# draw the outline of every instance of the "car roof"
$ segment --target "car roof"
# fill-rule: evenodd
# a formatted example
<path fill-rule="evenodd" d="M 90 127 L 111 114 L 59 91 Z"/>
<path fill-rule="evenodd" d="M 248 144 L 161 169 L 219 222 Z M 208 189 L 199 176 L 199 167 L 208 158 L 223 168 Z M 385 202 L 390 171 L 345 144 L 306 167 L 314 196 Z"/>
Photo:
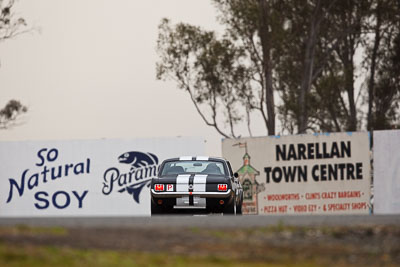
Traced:
<path fill-rule="evenodd" d="M 227 161 L 223 158 L 221 157 L 216 157 L 200 156 L 180 156 L 182 157 L 170 158 L 163 161 Z"/>

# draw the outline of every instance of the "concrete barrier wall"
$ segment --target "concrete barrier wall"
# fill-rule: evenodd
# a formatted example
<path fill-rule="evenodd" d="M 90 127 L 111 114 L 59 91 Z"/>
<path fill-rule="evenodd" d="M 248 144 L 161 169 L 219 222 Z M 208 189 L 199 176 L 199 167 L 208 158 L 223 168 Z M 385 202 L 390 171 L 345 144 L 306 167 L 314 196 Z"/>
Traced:
<path fill-rule="evenodd" d="M 379 214 L 400 214 L 400 130 L 388 130 L 386 131 L 374 131 L 373 135 L 374 139 L 373 154 L 373 167 L 374 187 L 373 191 L 374 195 L 374 213 Z"/>
<path fill-rule="evenodd" d="M 204 155 L 205 149 L 203 138 L 154 138 L 152 139 L 114 140 L 49 141 L 35 142 L 0 142 L 0 217 L 75 216 L 115 216 L 150 215 L 150 203 L 149 182 L 157 173 L 158 166 L 164 159 L 184 155 Z"/>
<path fill-rule="evenodd" d="M 400 214 L 400 130 L 374 131 L 373 164 L 373 189 L 371 195 L 371 158 L 369 134 L 364 132 L 265 137 L 233 139 L 222 139 L 222 155 L 231 162 L 233 169 L 239 173 L 244 190 L 244 213 L 264 215 L 277 214 L 367 214 L 372 213 L 370 199 L 373 194 L 374 214 Z M 203 138 L 154 138 L 149 139 L 117 140 L 34 141 L 16 142 L 0 142 L 0 217 L 95 216 L 146 216 L 150 214 L 149 180 L 155 176 L 158 165 L 166 158 L 187 155 L 204 155 L 205 149 Z"/>

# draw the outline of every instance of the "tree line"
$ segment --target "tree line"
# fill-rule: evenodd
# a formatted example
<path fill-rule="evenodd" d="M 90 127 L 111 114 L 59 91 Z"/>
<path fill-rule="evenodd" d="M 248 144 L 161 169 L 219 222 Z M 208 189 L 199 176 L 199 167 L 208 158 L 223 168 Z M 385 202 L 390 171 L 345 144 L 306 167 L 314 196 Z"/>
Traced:
<path fill-rule="evenodd" d="M 13 11 L 13 9 L 15 2 L 14 0 L 0 0 L 0 42 L 13 38 L 31 30 L 26 28 L 27 25 L 25 19 L 16 15 Z M 0 109 L 0 129 L 5 129 L 14 123 L 19 115 L 23 113 L 27 112 L 27 107 L 22 104 L 17 100 L 12 99 L 7 102 L 4 108 Z"/>
<path fill-rule="evenodd" d="M 400 0 L 244 0 L 211 0 L 219 13 L 218 20 L 223 26 L 224 32 L 220 33 L 185 23 L 172 24 L 168 19 L 161 20 L 157 43 L 158 61 L 156 66 L 158 79 L 176 81 L 178 87 L 187 91 L 196 109 L 206 124 L 214 128 L 225 138 L 235 138 L 243 134 L 252 136 L 253 121 L 255 117 L 262 118 L 267 135 L 274 135 L 278 133 L 336 132 L 343 131 L 374 130 L 397 128 L 400 124 L 399 104 L 400 98 Z M 246 125 L 247 133 L 240 132 L 240 125 Z"/>

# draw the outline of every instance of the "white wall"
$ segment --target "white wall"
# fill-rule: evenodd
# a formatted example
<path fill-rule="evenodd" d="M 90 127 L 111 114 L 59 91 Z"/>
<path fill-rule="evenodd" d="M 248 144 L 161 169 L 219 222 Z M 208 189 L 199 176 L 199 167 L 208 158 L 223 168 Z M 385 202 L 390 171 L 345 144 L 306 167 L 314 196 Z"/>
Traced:
<path fill-rule="evenodd" d="M 128 163 L 131 159 L 124 160 L 120 156 L 133 151 L 153 154 L 158 160 L 159 165 L 165 158 L 178 157 L 184 155 L 204 155 L 204 140 L 200 138 L 152 138 L 154 139 L 114 140 L 43 141 L 9 142 L 0 142 L 0 217 L 27 216 L 117 216 L 150 215 L 150 206 L 149 181 L 154 174 L 151 170 L 156 164 L 143 162 L 141 169 Z M 136 191 L 137 199 L 134 199 L 132 191 Z M 130 182 L 128 173 L 132 173 Z"/>
<path fill-rule="evenodd" d="M 374 179 L 374 213 L 379 214 L 400 214 L 400 134 L 400 130 L 386 130 L 384 131 L 374 131 L 373 135 L 374 139 L 373 153 Z"/>

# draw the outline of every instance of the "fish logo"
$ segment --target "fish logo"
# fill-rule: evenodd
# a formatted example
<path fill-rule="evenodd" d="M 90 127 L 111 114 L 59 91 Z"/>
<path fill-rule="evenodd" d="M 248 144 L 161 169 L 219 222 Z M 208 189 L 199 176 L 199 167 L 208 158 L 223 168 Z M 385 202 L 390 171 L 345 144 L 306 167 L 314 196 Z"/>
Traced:
<path fill-rule="evenodd" d="M 145 186 L 150 187 L 151 182 L 151 178 L 156 177 L 158 172 L 158 163 L 159 161 L 157 156 L 148 152 L 147 153 L 136 151 L 122 153 L 118 158 L 118 162 L 124 164 L 130 165 L 130 169 L 129 173 L 123 173 L 121 174 L 118 168 L 110 168 L 104 172 L 103 194 L 110 195 L 115 185 L 124 186 L 117 191 L 120 193 L 126 192 L 132 196 L 136 203 L 140 204 L 140 194 Z"/>
<path fill-rule="evenodd" d="M 130 152 L 127 152 L 118 157 L 119 162 L 121 163 L 130 164 L 131 166 L 131 170 L 135 169 L 133 168 L 147 167 L 151 165 L 158 165 L 158 157 L 151 153 L 146 153 L 134 151 Z"/>
<path fill-rule="evenodd" d="M 122 189 L 118 192 L 123 192 L 126 190 L 129 194 L 133 196 L 133 198 L 138 204 L 140 203 L 139 198 L 141 192 L 144 187 L 145 186 L 150 187 L 151 181 L 152 180 L 148 180 L 137 184 L 129 185 L 131 186 L 125 186 L 127 187 Z"/>

